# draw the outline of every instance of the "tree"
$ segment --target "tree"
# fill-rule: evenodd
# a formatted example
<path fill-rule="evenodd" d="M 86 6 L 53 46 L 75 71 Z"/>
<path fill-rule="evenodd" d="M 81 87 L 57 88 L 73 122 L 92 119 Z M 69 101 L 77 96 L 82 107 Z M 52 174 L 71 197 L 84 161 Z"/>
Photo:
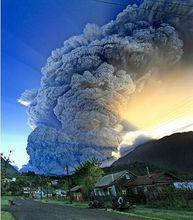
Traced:
<path fill-rule="evenodd" d="M 76 183 L 79 185 L 82 185 L 84 194 L 85 194 L 87 198 L 88 198 L 90 194 L 93 189 L 96 182 L 102 177 L 104 173 L 102 169 L 98 160 L 96 159 L 92 159 L 80 164 L 77 168 L 75 172 Z"/>

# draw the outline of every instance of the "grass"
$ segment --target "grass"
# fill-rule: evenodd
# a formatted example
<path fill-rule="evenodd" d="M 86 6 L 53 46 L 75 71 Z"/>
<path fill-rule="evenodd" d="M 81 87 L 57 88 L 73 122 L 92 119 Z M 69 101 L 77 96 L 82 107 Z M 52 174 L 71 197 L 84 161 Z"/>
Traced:
<path fill-rule="evenodd" d="M 1 208 L 4 209 L 8 208 L 10 205 L 10 200 L 13 198 L 10 196 L 1 196 Z M 3 211 L 1 211 L 1 220 L 14 220 L 14 218 L 11 214 L 11 213 Z"/>
<path fill-rule="evenodd" d="M 88 203 L 86 202 L 82 202 L 74 201 L 73 200 L 72 205 L 69 200 L 58 200 L 44 199 L 40 200 L 42 199 L 36 199 L 36 201 L 40 201 L 44 203 L 56 204 L 61 205 L 73 206 L 74 207 L 84 208 L 88 207 Z"/>
<path fill-rule="evenodd" d="M 10 205 L 10 200 L 13 198 L 10 196 L 1 196 L 1 205 L 3 208 L 11 206 Z"/>
<path fill-rule="evenodd" d="M 2 211 L 1 212 L 1 220 L 14 220 L 13 216 L 8 212 Z"/>
<path fill-rule="evenodd" d="M 136 208 L 122 212 L 118 211 L 112 211 L 113 213 L 117 213 L 123 215 L 125 215 L 133 217 L 143 217 L 144 219 L 157 220 L 193 220 L 193 211 L 172 210 L 161 209 L 151 208 L 143 206 L 137 206 Z M 88 207 L 88 203 L 86 202 L 80 202 L 74 201 L 72 202 L 74 203 L 70 204 L 69 200 L 59 200 L 45 199 L 39 200 L 41 199 L 36 199 L 36 201 L 40 201 L 44 203 L 49 203 L 53 204 L 64 205 L 82 208 L 86 208 Z"/>
<path fill-rule="evenodd" d="M 193 220 L 193 212 L 187 211 L 170 210 L 160 209 L 156 209 L 148 208 L 144 206 L 139 206 L 135 208 L 124 212 L 114 211 L 112 212 L 135 217 L 142 217 L 146 219 L 157 220 Z M 56 200 L 42 199 L 41 202 L 46 203 L 57 204 L 62 205 L 66 205 L 76 207 L 84 208 L 88 207 L 88 203 L 84 202 L 81 202 L 73 201 L 72 205 L 68 200 L 60 201 L 61 200 Z"/>
<path fill-rule="evenodd" d="M 160 209 L 153 209 L 141 206 L 139 206 L 135 208 L 134 209 L 123 212 L 115 212 L 120 213 L 130 216 L 134 216 L 143 217 L 146 219 L 159 220 L 193 220 L 193 212 L 187 211 L 170 210 Z"/>

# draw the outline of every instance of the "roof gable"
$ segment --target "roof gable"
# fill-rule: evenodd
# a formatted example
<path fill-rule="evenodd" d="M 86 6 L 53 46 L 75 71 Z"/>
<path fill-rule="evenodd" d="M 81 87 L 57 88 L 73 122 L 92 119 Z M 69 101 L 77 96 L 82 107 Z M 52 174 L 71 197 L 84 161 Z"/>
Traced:
<path fill-rule="evenodd" d="M 119 179 L 127 174 L 132 175 L 134 174 L 129 174 L 131 173 L 125 170 L 123 171 L 122 171 L 115 173 L 106 175 L 99 180 L 97 182 L 95 185 L 96 189 L 98 187 L 103 187 L 111 185 L 115 182 L 119 180 Z"/>

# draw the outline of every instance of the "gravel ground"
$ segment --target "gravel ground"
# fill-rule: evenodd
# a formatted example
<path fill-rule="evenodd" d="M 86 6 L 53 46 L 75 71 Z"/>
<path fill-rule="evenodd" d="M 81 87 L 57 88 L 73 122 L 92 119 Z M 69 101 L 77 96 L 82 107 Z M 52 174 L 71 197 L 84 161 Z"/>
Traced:
<path fill-rule="evenodd" d="M 78 208 L 67 206 L 58 205 L 52 204 L 48 204 L 35 201 L 31 200 L 24 200 L 16 198 L 14 200 L 15 205 L 12 205 L 9 210 L 17 220 L 138 220 L 143 218 L 140 218 L 130 217 L 105 211 L 101 210 L 93 209 L 82 208 Z"/>

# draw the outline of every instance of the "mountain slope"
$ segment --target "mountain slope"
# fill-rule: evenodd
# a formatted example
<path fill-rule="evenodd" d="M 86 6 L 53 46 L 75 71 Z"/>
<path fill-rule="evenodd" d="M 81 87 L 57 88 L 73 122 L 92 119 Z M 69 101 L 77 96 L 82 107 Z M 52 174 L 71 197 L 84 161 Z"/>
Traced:
<path fill-rule="evenodd" d="M 161 167 L 165 169 L 180 171 L 180 172 L 193 173 L 193 132 L 188 132 L 184 133 L 176 133 L 170 136 L 167 136 L 161 139 L 157 140 L 153 140 L 138 146 L 137 148 L 125 156 L 119 159 L 112 164 L 112 166 L 117 166 L 129 164 L 137 162 L 143 162 L 155 165 Z"/>
<path fill-rule="evenodd" d="M 2 172 L 6 172 L 6 177 L 11 177 L 16 175 L 20 173 L 12 166 L 12 165 L 8 163 L 1 157 L 1 168 Z"/>

